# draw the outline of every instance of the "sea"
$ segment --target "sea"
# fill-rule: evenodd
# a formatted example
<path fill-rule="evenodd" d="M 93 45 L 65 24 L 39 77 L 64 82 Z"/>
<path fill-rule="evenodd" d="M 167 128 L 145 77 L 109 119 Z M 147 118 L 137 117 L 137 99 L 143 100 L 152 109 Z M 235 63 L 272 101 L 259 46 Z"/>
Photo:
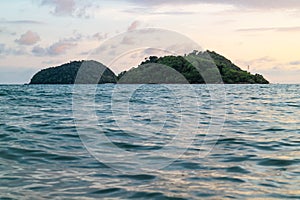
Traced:
<path fill-rule="evenodd" d="M 105 84 L 101 85 L 0 85 L 0 199 L 76 199 L 80 200 L 105 199 L 260 199 L 300 199 L 300 85 L 285 85 L 281 84 L 255 85 L 135 85 Z"/>

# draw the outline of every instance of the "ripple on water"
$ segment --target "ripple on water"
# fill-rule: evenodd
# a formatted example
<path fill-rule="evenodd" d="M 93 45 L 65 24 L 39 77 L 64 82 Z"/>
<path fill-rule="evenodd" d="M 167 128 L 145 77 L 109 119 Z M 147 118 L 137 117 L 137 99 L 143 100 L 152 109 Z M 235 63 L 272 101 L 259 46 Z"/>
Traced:
<path fill-rule="evenodd" d="M 88 108 L 96 108 L 95 113 L 98 118 L 98 126 L 92 126 L 95 118 L 78 119 L 76 125 L 72 110 L 73 86 L 0 86 L 0 159 L 0 199 L 122 199 L 300 199 L 299 192 L 300 161 L 299 157 L 300 139 L 299 130 L 300 120 L 299 115 L 300 85 L 226 85 L 228 114 L 223 125 L 222 133 L 215 131 L 211 124 L 215 114 L 223 111 L 205 85 L 193 86 L 199 95 L 199 107 L 181 105 L 176 101 L 179 97 L 173 98 L 170 91 L 155 85 L 146 86 L 146 92 L 141 88 L 135 93 L 129 102 L 123 102 L 121 95 L 130 94 L 133 87 L 129 85 L 120 86 L 120 95 L 112 102 L 111 96 L 115 85 L 100 85 L 97 90 L 95 105 L 87 105 L 74 109 L 81 111 Z M 140 165 L 150 170 L 125 172 L 125 167 L 118 171 L 110 168 L 105 162 L 101 163 L 88 152 L 80 139 L 88 138 L 88 133 L 103 134 L 118 147 L 142 157 L 139 161 L 156 164 L 180 157 L 161 170 L 151 171 L 152 166 Z M 167 154 L 160 153 L 161 148 L 171 143 L 177 133 L 177 138 L 181 137 L 179 129 L 181 118 L 186 116 L 198 120 L 199 131 L 196 131 L 193 143 L 187 147 L 177 142 Z M 127 110 L 116 117 L 112 111 L 112 103 L 129 103 L 131 122 Z M 138 128 L 128 127 L 124 130 L 117 126 L 118 119 L 124 119 L 125 125 L 130 122 L 138 124 Z M 193 97 L 186 91 L 185 86 L 175 86 L 186 99 Z M 136 163 L 126 163 L 126 157 L 121 160 L 113 160 L 113 162 L 129 168 Z M 88 97 L 94 97 L 91 92 L 87 97 L 76 94 L 83 105 Z M 112 146 L 102 142 L 103 152 Z M 185 155 L 178 155 L 176 150 L 186 149 Z M 88 91 L 94 87 L 86 85 L 79 88 Z M 79 136 L 76 129 L 84 133 Z M 203 157 L 202 152 L 210 152 Z M 193 124 L 186 124 L 187 129 Z"/>
<path fill-rule="evenodd" d="M 234 167 L 230 167 L 226 169 L 227 172 L 236 173 L 247 174 L 251 173 L 251 172 L 247 170 L 240 166 L 232 166 Z"/>
<path fill-rule="evenodd" d="M 138 180 L 142 180 L 140 181 L 147 180 L 152 180 L 156 178 L 157 177 L 153 175 L 143 174 L 140 174 L 136 175 L 120 175 L 117 177 L 122 178 L 131 179 Z"/>
<path fill-rule="evenodd" d="M 300 159 L 286 160 L 282 159 L 266 158 L 258 162 L 258 165 L 265 166 L 272 166 L 279 167 L 286 166 L 295 165 L 300 163 Z"/>

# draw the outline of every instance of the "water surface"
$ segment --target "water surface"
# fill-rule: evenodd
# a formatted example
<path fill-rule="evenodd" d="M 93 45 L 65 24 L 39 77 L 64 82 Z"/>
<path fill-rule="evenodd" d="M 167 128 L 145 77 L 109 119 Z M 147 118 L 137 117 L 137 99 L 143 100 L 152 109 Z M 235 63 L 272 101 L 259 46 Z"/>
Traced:
<path fill-rule="evenodd" d="M 120 85 L 116 91 L 116 85 L 99 85 L 95 93 L 94 86 L 80 86 L 83 96 L 77 89 L 74 93 L 74 86 L 44 85 L 27 86 L 15 85 L 2 85 L 0 91 L 0 199 L 184 199 L 300 199 L 300 85 L 225 85 L 224 91 L 216 86 L 194 85 L 182 85 L 174 86 L 152 85 L 137 86 L 131 85 Z M 111 142 L 96 139 L 106 137 Z M 113 153 L 115 148 L 119 149 L 121 154 Z M 81 112 L 83 117 L 75 115 Z M 221 124 L 223 129 L 218 129 Z"/>

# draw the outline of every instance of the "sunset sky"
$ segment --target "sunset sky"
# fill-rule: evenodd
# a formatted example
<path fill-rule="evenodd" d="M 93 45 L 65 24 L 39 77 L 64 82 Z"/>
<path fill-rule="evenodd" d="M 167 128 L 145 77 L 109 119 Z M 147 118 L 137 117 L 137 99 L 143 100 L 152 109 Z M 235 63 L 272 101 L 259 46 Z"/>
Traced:
<path fill-rule="evenodd" d="M 249 66 L 252 73 L 259 73 L 263 75 L 272 83 L 300 83 L 300 0 L 247 0 L 243 1 L 239 0 L 92 0 L 81 1 L 73 0 L 11 0 L 9 1 L 1 1 L 0 24 L 0 83 L 28 83 L 32 75 L 40 69 L 65 63 L 74 60 L 81 60 L 88 59 L 89 53 L 110 38 L 130 30 L 145 28 L 158 28 L 170 30 L 183 34 L 196 42 L 204 49 L 213 50 L 227 57 L 244 70 Z"/>

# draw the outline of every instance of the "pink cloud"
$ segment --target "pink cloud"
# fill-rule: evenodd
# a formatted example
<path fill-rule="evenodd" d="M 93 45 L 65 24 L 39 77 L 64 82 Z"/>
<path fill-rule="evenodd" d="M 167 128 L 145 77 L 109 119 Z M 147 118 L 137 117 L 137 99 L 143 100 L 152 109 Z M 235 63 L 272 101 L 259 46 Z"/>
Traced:
<path fill-rule="evenodd" d="M 32 50 L 31 52 L 36 56 L 56 56 L 64 54 L 69 50 L 75 47 L 77 44 L 74 42 L 66 40 L 62 40 L 53 44 L 46 48 L 41 47 L 39 46 L 35 46 Z"/>
<path fill-rule="evenodd" d="M 31 45 L 36 44 L 39 40 L 40 42 L 40 36 L 38 34 L 31 31 L 28 31 L 22 35 L 20 35 L 22 36 L 18 39 L 14 41 L 21 45 Z"/>
<path fill-rule="evenodd" d="M 133 21 L 129 27 L 128 26 L 128 31 L 132 31 L 137 29 L 141 24 L 140 21 L 134 21 L 134 23 Z"/>
<path fill-rule="evenodd" d="M 129 45 L 133 45 L 134 43 L 134 42 L 133 38 L 126 36 L 125 35 L 121 42 L 121 44 Z"/>
<path fill-rule="evenodd" d="M 58 55 L 66 53 L 67 50 L 72 48 L 72 47 L 76 46 L 76 44 L 72 42 L 64 41 L 60 41 L 56 43 L 55 43 L 49 47 L 48 52 L 51 55 Z"/>
<path fill-rule="evenodd" d="M 34 48 L 33 46 L 32 53 L 37 56 L 42 56 L 46 54 L 46 50 L 43 48 L 39 46 L 35 46 Z"/>
<path fill-rule="evenodd" d="M 54 7 L 54 14 L 61 15 L 72 15 L 73 11 L 74 13 L 75 7 L 76 5 L 74 0 L 44 0 L 42 3 L 42 5 L 53 5 Z"/>
<path fill-rule="evenodd" d="M 87 1 L 67 0 L 42 0 L 41 5 L 44 6 L 48 6 L 52 7 L 51 13 L 58 16 L 71 16 L 75 17 L 88 18 L 90 17 L 87 11 L 88 11 L 89 8 L 98 7 L 91 1 Z"/>

